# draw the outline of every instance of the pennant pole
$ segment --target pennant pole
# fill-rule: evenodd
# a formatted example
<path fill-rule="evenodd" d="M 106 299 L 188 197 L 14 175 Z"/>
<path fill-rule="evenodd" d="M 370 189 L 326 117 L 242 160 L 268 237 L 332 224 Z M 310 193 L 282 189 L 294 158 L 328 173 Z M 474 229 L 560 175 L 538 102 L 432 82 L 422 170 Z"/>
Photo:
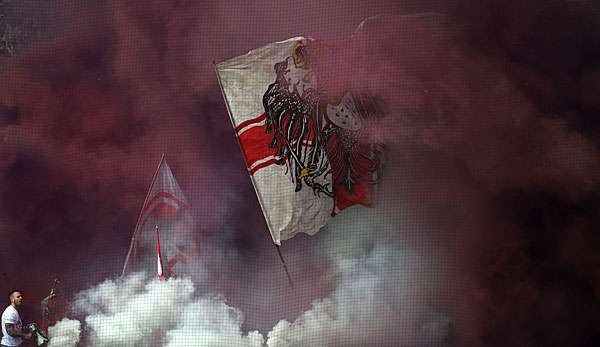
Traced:
<path fill-rule="evenodd" d="M 212 61 L 213 65 L 218 82 L 227 110 L 233 129 L 235 129 L 235 125 L 228 98 L 227 97 L 224 91 L 221 79 L 215 61 Z M 293 282 L 286 264 L 281 252 L 280 247 L 277 243 L 274 242 L 274 246 L 275 246 L 289 283 L 293 290 L 294 287 Z M 252 185 L 255 191 L 256 196 L 260 206 L 268 228 L 271 235 L 272 235 L 271 228 L 269 221 L 265 213 L 265 209 L 264 208 L 257 189 L 251 174 L 249 174 Z M 241 152 L 242 147 L 239 139 L 236 132 L 235 137 L 238 143 Z M 242 156 L 246 161 L 246 159 L 242 150 Z"/>
<path fill-rule="evenodd" d="M 157 273 L 159 280 L 163 281 L 164 277 L 163 270 L 163 265 L 161 251 L 160 241 L 159 226 L 155 225 L 157 244 Z"/>
<path fill-rule="evenodd" d="M 120 277 L 122 278 L 125 274 L 132 251 L 135 244 L 137 240 L 137 235 L 139 231 L 139 224 L 141 220 L 143 210 L 147 203 L 151 192 L 152 187 L 154 183 L 159 172 L 161 166 L 165 158 L 165 154 L 163 153 L 160 161 L 156 169 L 149 187 L 141 209 L 140 210 L 134 229 L 130 243 L 129 249 L 123 266 L 122 273 Z"/>

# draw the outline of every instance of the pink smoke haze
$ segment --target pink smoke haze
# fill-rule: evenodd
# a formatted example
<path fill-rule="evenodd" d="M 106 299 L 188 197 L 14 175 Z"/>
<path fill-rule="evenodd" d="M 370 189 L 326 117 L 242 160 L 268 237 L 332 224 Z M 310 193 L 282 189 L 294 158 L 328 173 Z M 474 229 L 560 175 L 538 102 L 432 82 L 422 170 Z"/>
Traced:
<path fill-rule="evenodd" d="M 53 328 L 55 342 L 94 346 L 140 344 L 182 346 L 188 338 L 220 345 L 275 346 L 550 346 L 600 345 L 600 281 L 597 231 L 600 225 L 600 7 L 592 1 L 533 1 L 512 5 L 500 0 L 398 1 L 355 2 L 347 1 L 175 1 L 79 2 L 62 0 L 54 2 L 0 1 L 0 15 L 18 30 L 14 55 L 0 55 L 0 291 L 21 288 L 25 294 L 24 321 L 39 320 L 38 302 L 46 295 L 55 277 L 60 278 L 64 297 L 73 305 L 73 315 Z M 335 97 L 348 88 L 376 97 L 383 111 L 367 123 L 366 135 L 386 145 L 386 166 L 373 209 L 355 206 L 344 211 L 314 237 L 298 235 L 281 246 L 296 287 L 289 287 L 244 166 L 217 82 L 213 65 L 258 47 L 295 36 L 314 37 L 315 66 L 320 85 Z M 191 265 L 195 274 L 162 287 L 140 274 L 117 281 L 141 204 L 162 152 L 192 207 L 199 250 Z M 148 325 L 151 336 L 114 335 L 103 327 L 118 317 L 130 317 L 123 324 Z M 113 305 L 115 296 L 130 304 Z"/>

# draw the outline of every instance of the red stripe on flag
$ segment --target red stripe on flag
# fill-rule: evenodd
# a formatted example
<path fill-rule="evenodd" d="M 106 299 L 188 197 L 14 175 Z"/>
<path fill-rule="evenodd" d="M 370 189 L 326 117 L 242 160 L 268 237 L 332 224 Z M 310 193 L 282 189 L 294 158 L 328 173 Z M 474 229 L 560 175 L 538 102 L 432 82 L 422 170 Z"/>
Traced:
<path fill-rule="evenodd" d="M 237 133 L 241 130 L 247 126 L 252 124 L 261 122 L 267 118 L 266 114 L 263 114 L 255 118 L 247 120 L 239 124 L 235 129 L 236 133 Z"/>
<path fill-rule="evenodd" d="M 161 198 L 166 198 L 166 199 L 174 201 L 178 206 L 183 207 L 188 207 L 187 203 L 169 192 L 164 191 L 160 191 L 153 196 L 144 207 L 142 210 L 142 214 L 143 213 L 157 200 Z"/>
<path fill-rule="evenodd" d="M 276 163 L 277 159 L 271 159 L 257 165 L 253 168 L 250 171 L 251 174 L 253 174 L 259 170 L 263 168 L 271 165 L 275 163 Z"/>
<path fill-rule="evenodd" d="M 269 157 L 275 157 L 277 152 L 276 148 L 268 148 L 273 138 L 273 133 L 266 133 L 266 125 L 264 124 L 257 125 L 246 130 L 239 134 L 239 131 L 242 130 L 252 124 L 258 123 L 262 121 L 267 117 L 264 113 L 262 115 L 241 123 L 236 129 L 246 167 L 252 175 L 259 170 L 273 164 L 277 161 L 277 158 L 268 160 L 257 165 L 254 164 Z M 314 146 L 312 138 L 310 138 L 301 144 L 302 147 L 312 147 Z"/>
<path fill-rule="evenodd" d="M 151 216 L 158 219 L 171 219 L 175 217 L 180 208 L 176 207 L 165 202 L 160 202 L 152 207 L 146 214 L 147 216 Z"/>
<path fill-rule="evenodd" d="M 266 133 L 266 125 L 259 125 L 261 126 L 256 126 L 249 129 L 238 136 L 245 162 L 247 170 L 249 169 L 258 161 L 264 160 L 265 158 L 276 155 L 276 148 L 269 148 L 269 145 L 273 137 L 272 133 Z M 273 163 L 273 162 L 268 164 L 262 163 L 256 166 L 262 168 Z M 255 167 L 252 173 L 259 169 Z M 271 162 L 269 160 L 265 163 Z"/>

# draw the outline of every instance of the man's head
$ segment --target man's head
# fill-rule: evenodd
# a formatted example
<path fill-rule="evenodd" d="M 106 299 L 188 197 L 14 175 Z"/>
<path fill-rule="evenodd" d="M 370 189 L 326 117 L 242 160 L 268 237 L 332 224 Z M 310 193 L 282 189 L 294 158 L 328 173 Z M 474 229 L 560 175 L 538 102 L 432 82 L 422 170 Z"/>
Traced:
<path fill-rule="evenodd" d="M 11 304 L 12 305 L 15 307 L 19 307 L 22 303 L 23 298 L 20 290 L 12 290 L 9 294 L 8 296 Z"/>

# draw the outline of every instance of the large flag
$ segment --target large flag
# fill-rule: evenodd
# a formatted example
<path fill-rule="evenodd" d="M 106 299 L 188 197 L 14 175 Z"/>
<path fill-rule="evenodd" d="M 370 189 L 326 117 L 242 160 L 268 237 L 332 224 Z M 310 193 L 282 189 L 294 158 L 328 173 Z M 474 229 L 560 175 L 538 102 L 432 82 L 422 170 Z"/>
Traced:
<path fill-rule="evenodd" d="M 188 202 L 163 156 L 155 173 L 137 221 L 123 269 L 122 276 L 128 271 L 150 271 L 154 268 L 159 279 L 165 276 L 172 277 L 185 267 L 181 264 L 186 264 L 186 257 L 193 249 L 194 244 L 193 235 L 193 229 L 194 225 Z M 168 268 L 163 268 L 166 263 Z"/>
<path fill-rule="evenodd" d="M 317 233 L 337 212 L 355 204 L 371 206 L 372 187 L 381 174 L 381 157 L 382 145 L 368 142 L 364 125 L 369 117 L 367 99 L 348 89 L 337 95 L 329 95 L 319 88 L 319 79 L 312 67 L 311 46 L 314 41 L 301 37 L 295 37 L 282 42 L 272 43 L 216 65 L 216 70 L 227 107 L 248 170 L 273 240 L 277 245 L 301 232 L 311 235 Z"/>

